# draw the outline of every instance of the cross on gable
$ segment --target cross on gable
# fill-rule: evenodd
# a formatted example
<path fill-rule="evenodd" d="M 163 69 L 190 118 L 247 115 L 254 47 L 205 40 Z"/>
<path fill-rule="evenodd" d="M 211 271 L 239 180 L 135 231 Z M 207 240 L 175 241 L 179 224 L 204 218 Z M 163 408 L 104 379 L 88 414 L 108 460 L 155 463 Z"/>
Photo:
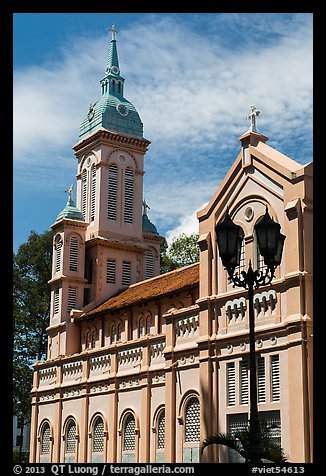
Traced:
<path fill-rule="evenodd" d="M 249 113 L 247 114 L 246 119 L 250 120 L 251 121 L 250 128 L 249 130 L 253 132 L 257 132 L 256 123 L 256 118 L 260 113 L 260 112 L 255 106 L 251 106 L 250 109 Z"/>

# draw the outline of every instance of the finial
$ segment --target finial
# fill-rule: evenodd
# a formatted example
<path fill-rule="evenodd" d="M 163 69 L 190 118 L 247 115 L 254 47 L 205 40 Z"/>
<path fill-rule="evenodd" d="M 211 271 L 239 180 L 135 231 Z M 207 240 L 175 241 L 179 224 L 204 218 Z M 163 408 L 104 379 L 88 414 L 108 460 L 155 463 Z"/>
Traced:
<path fill-rule="evenodd" d="M 144 208 L 143 209 L 143 216 L 148 216 L 147 213 L 147 209 L 151 209 L 150 208 L 147 203 L 145 199 L 144 198 L 142 203 Z"/>
<path fill-rule="evenodd" d="M 260 112 L 255 106 L 251 106 L 250 109 L 249 113 L 247 114 L 246 119 L 250 120 L 251 121 L 250 128 L 249 130 L 252 132 L 258 132 L 256 126 L 256 115 L 257 117 L 260 113 Z"/>
<path fill-rule="evenodd" d="M 110 29 L 108 30 L 112 32 L 112 36 L 111 40 L 116 40 L 116 33 L 118 33 L 118 29 L 116 28 L 114 24 L 113 24 Z"/>
<path fill-rule="evenodd" d="M 73 202 L 73 194 L 72 196 L 73 192 L 74 184 L 73 184 L 66 190 L 65 191 L 66 194 L 68 192 L 69 195 L 68 202 Z"/>

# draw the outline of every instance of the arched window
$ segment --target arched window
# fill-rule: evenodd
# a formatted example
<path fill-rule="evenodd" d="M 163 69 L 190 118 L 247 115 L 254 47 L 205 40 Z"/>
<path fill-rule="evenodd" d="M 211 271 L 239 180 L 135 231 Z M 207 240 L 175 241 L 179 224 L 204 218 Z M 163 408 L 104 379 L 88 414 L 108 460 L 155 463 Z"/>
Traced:
<path fill-rule="evenodd" d="M 156 462 L 161 463 L 163 463 L 165 458 L 164 459 L 165 439 L 165 411 L 164 409 L 160 411 L 160 412 L 157 419 L 156 432 Z"/>
<path fill-rule="evenodd" d="M 90 333 L 89 330 L 86 334 L 85 339 L 85 347 L 86 349 L 90 348 L 91 339 L 90 338 Z"/>
<path fill-rule="evenodd" d="M 124 193 L 125 191 L 124 200 L 124 222 L 127 223 L 132 223 L 133 221 L 133 198 L 134 178 L 133 171 L 131 168 L 127 167 L 125 170 L 125 188 Z"/>
<path fill-rule="evenodd" d="M 40 432 L 40 461 L 41 463 L 45 463 L 50 462 L 50 456 L 51 438 L 50 440 L 51 432 L 49 423 L 46 421 L 42 424 Z"/>
<path fill-rule="evenodd" d="M 114 323 L 113 323 L 111 327 L 111 343 L 117 342 L 115 341 L 117 340 L 116 327 Z"/>
<path fill-rule="evenodd" d="M 103 420 L 101 416 L 97 416 L 94 421 L 92 431 L 92 462 L 101 463 L 104 461 L 104 424 Z"/>
<path fill-rule="evenodd" d="M 91 341 L 91 347 L 92 349 L 96 347 L 96 339 L 97 335 L 96 330 L 95 328 L 92 332 Z"/>
<path fill-rule="evenodd" d="M 144 336 L 145 334 L 145 323 L 144 318 L 145 317 L 141 316 L 138 323 L 138 336 L 139 338 Z"/>
<path fill-rule="evenodd" d="M 90 217 L 93 222 L 95 218 L 95 214 L 96 194 L 96 166 L 94 163 L 91 168 L 91 217 Z"/>
<path fill-rule="evenodd" d="M 148 279 L 154 277 L 154 254 L 152 250 L 148 250 L 146 251 L 145 264 L 145 279 Z"/>
<path fill-rule="evenodd" d="M 117 341 L 120 342 L 122 337 L 122 324 L 120 321 L 117 325 Z"/>
<path fill-rule="evenodd" d="M 55 273 L 60 272 L 61 270 L 61 265 L 62 247 L 63 244 L 61 236 L 59 235 L 55 240 Z"/>
<path fill-rule="evenodd" d="M 116 164 L 109 164 L 108 191 L 108 220 L 117 220 L 117 204 L 118 182 L 118 169 Z"/>
<path fill-rule="evenodd" d="M 66 425 L 65 438 L 65 462 L 69 462 L 73 463 L 76 462 L 76 438 L 77 432 L 76 423 L 74 419 L 70 418 L 67 423 Z"/>
<path fill-rule="evenodd" d="M 135 462 L 136 450 L 136 431 L 135 418 L 132 413 L 128 412 L 124 419 L 123 425 L 122 436 L 122 463 L 128 462 L 129 463 Z"/>
<path fill-rule="evenodd" d="M 86 220 L 87 202 L 87 171 L 85 168 L 82 173 L 82 208 L 82 212 L 84 220 Z"/>
<path fill-rule="evenodd" d="M 183 458 L 183 462 L 193 462 L 191 463 L 199 462 L 199 453 L 200 431 L 200 409 L 198 397 L 194 396 L 188 399 L 186 403 L 184 414 L 184 435 Z"/>
<path fill-rule="evenodd" d="M 151 320 L 151 315 L 149 312 L 146 316 L 146 335 L 150 334 L 151 327 L 151 323 L 152 319 Z"/>
<path fill-rule="evenodd" d="M 69 267 L 70 271 L 77 271 L 78 267 L 78 247 L 79 243 L 77 238 L 75 237 L 71 237 L 70 242 L 70 250 L 69 263 Z"/>

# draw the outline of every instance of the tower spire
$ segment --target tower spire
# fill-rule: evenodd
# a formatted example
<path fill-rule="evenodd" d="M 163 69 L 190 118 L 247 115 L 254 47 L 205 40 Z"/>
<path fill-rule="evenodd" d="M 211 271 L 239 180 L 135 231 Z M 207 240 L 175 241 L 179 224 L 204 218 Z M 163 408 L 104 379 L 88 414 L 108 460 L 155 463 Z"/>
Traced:
<path fill-rule="evenodd" d="M 117 51 L 116 38 L 116 34 L 119 30 L 113 25 L 108 29 L 110 30 L 112 35 L 110 45 L 108 60 L 105 72 L 110 75 L 119 76 L 120 74 L 118 55 Z"/>

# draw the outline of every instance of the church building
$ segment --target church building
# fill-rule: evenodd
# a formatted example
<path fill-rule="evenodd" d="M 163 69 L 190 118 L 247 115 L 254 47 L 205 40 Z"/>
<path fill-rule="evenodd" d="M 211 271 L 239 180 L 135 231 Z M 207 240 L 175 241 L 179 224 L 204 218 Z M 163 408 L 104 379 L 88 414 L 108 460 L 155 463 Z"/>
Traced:
<path fill-rule="evenodd" d="M 239 456 L 222 446 L 210 445 L 201 453 L 200 448 L 205 438 L 218 432 L 234 432 L 247 426 L 249 409 L 249 331 L 247 290 L 230 285 L 217 248 L 215 227 L 228 212 L 234 222 L 242 228 L 244 234 L 239 271 L 247 269 L 250 260 L 255 270 L 265 267 L 257 245 L 254 227 L 264 214 L 266 208 L 285 236 L 282 260 L 271 283 L 254 292 L 258 411 L 261 419 L 276 425 L 271 436 L 283 449 L 290 462 L 312 462 L 312 163 L 302 165 L 266 144 L 267 137 L 258 132 L 254 121 L 258 112 L 252 107 L 251 128 L 239 138 L 239 153 L 230 169 L 205 208 L 198 211 L 200 259 L 198 263 L 160 275 L 160 247 L 163 239 L 148 216 L 148 207 L 143 196 L 144 157 L 151 142 L 143 137 L 143 125 L 137 110 L 124 96 L 124 79 L 121 75 L 117 51 L 116 30 L 113 26 L 105 74 L 100 83 L 99 100 L 91 104 L 80 127 L 79 140 L 73 147 L 77 162 L 76 203 L 74 199 L 74 185 L 70 187 L 66 205 L 53 223 L 53 261 L 47 359 L 34 364 L 30 458 L 33 463 L 88 462 L 141 463 L 240 462 Z"/>

